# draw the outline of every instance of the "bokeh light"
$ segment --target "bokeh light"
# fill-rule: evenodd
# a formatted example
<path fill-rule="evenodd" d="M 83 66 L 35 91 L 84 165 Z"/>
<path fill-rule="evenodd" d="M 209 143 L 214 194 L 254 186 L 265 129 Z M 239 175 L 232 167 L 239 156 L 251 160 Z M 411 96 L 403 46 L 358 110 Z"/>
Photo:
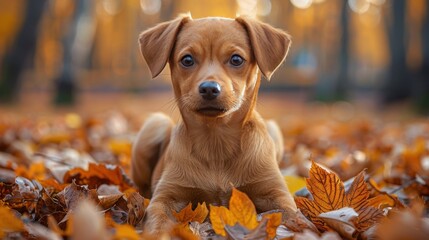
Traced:
<path fill-rule="evenodd" d="M 308 8 L 312 5 L 313 1 L 311 0 L 291 0 L 291 3 L 296 7 L 302 9 L 304 9 Z"/>

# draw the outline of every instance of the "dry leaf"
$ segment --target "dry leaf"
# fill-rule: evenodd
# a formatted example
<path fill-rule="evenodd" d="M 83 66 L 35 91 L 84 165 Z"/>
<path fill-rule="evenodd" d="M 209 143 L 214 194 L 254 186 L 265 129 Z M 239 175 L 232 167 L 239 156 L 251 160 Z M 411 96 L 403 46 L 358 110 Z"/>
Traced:
<path fill-rule="evenodd" d="M 391 204 L 391 199 L 385 199 L 378 197 L 369 199 L 369 191 L 364 180 L 364 172 L 362 172 L 355 177 L 347 193 L 345 194 L 344 185 L 336 174 L 327 171 L 313 162 L 310 172 L 310 176 L 307 180 L 307 186 L 314 200 L 306 199 L 308 198 L 297 197 L 296 200 L 297 205 L 308 218 L 321 230 L 328 230 L 329 228 L 324 221 L 319 218 L 320 214 L 340 209 L 344 207 L 352 207 L 359 215 L 358 219 L 355 223 L 360 232 L 366 230 L 382 217 L 382 212 L 372 206 L 385 206 Z"/>
<path fill-rule="evenodd" d="M 251 230 L 258 226 L 256 209 L 253 203 L 248 196 L 244 193 L 234 188 L 233 189 L 231 198 L 229 204 L 229 208 L 232 214 L 239 223 L 243 226 L 250 230 Z"/>
<path fill-rule="evenodd" d="M 197 222 L 201 223 L 204 221 L 208 214 L 208 210 L 205 203 L 201 204 L 199 202 L 195 210 L 192 210 L 192 203 L 189 203 L 188 205 L 179 212 L 174 212 L 173 210 L 173 215 L 179 223 L 183 223 L 186 224 L 190 222 Z"/>
<path fill-rule="evenodd" d="M 222 206 L 219 207 L 217 206 L 210 205 L 210 220 L 212 224 L 213 230 L 214 228 L 215 233 L 225 237 L 226 233 L 224 227 L 226 225 L 233 226 L 238 221 L 235 217 L 226 207 Z"/>
<path fill-rule="evenodd" d="M 118 240 L 122 239 L 133 240 L 138 240 L 142 238 L 138 235 L 133 226 L 126 224 L 116 224 L 115 227 L 115 233 L 113 237 L 113 239 L 117 239 Z"/>
<path fill-rule="evenodd" d="M 120 186 L 120 189 L 124 190 L 132 187 L 125 181 L 123 173 L 120 167 L 116 166 L 110 166 L 102 164 L 96 164 L 90 163 L 87 171 L 81 168 L 75 168 L 67 172 L 64 177 L 64 183 L 71 183 L 74 179 L 78 185 L 88 185 L 90 189 L 96 188 L 103 184 L 112 184 Z"/>
<path fill-rule="evenodd" d="M 139 193 L 135 192 L 131 192 L 127 197 L 128 216 L 127 223 L 133 226 L 135 226 L 140 223 L 143 219 L 145 215 L 145 212 L 146 208 L 144 203 L 144 199 Z"/>
<path fill-rule="evenodd" d="M 20 232 L 25 231 L 24 225 L 22 221 L 12 212 L 12 210 L 7 207 L 3 206 L 0 206 L 0 217 L 1 215 L 0 222 L 0 238 L 4 238 L 7 233 L 16 232 Z"/>
<path fill-rule="evenodd" d="M 268 239 L 271 239 L 275 237 L 278 226 L 281 224 L 282 220 L 282 213 L 270 213 L 272 214 L 267 214 L 263 216 L 263 219 L 268 219 L 266 226 L 266 231 Z"/>
<path fill-rule="evenodd" d="M 329 228 L 334 230 L 340 234 L 343 238 L 350 239 L 355 239 L 357 235 L 357 230 L 353 223 L 358 216 L 358 213 L 354 209 L 349 207 L 345 207 L 340 209 L 320 214 L 319 216 L 329 227 Z"/>

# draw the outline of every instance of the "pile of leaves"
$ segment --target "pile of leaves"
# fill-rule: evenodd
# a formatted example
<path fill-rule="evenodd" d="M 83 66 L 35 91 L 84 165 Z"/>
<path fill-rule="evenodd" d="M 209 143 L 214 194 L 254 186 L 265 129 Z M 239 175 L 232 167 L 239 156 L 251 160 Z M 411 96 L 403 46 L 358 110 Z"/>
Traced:
<path fill-rule="evenodd" d="M 429 186 L 429 122 L 424 120 L 399 123 L 365 120 L 343 122 L 327 120 L 319 121 L 286 119 L 280 122 L 285 138 L 286 155 L 282 165 L 282 170 L 299 209 L 318 229 L 287 229 L 289 219 L 284 219 L 279 209 L 258 214 L 253 203 L 246 194 L 234 189 L 228 206 L 213 206 L 203 202 L 196 206 L 188 205 L 180 211 L 173 214 L 178 224 L 162 237 L 182 239 L 425 239 L 429 234 L 428 206 Z M 129 177 L 132 142 L 142 121 L 136 115 L 110 112 L 102 115 L 85 117 L 74 113 L 48 117 L 28 117 L 5 115 L 0 118 L 0 238 L 53 239 L 158 239 L 162 236 L 150 236 L 144 229 L 143 221 L 150 199 L 143 199 Z"/>

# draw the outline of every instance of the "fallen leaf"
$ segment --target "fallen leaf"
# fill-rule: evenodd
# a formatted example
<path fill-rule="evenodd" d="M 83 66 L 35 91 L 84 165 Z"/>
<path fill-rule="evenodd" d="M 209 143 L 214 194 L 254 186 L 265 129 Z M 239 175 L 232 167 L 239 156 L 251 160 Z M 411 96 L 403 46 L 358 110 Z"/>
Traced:
<path fill-rule="evenodd" d="M 320 214 L 319 217 L 327 224 L 330 229 L 332 229 L 338 233 L 344 238 L 349 239 L 355 239 L 358 233 L 355 226 L 354 227 L 353 221 L 358 217 L 358 213 L 354 209 L 349 207 L 345 207 L 340 209 Z"/>
<path fill-rule="evenodd" d="M 188 205 L 179 212 L 174 212 L 173 210 L 173 215 L 179 223 L 184 223 L 186 224 L 190 222 L 197 222 L 202 223 L 206 218 L 208 214 L 208 210 L 205 203 L 201 204 L 199 202 L 195 210 L 192 210 L 192 203 L 189 203 Z"/>
<path fill-rule="evenodd" d="M 364 179 L 364 172 L 359 173 L 354 179 L 346 194 L 343 183 L 335 173 L 329 172 L 313 162 L 310 172 L 310 176 L 307 180 L 307 186 L 314 200 L 301 197 L 295 198 L 297 205 L 308 218 L 322 231 L 330 229 L 324 220 L 320 219 L 320 214 L 340 209 L 344 207 L 352 207 L 359 215 L 356 222 L 356 226 L 359 231 L 365 231 L 382 217 L 382 211 L 372 206 L 380 207 L 389 206 L 392 202 L 390 198 L 374 197 L 376 198 L 369 198 L 370 194 Z"/>
<path fill-rule="evenodd" d="M 250 230 L 251 230 L 258 226 L 256 209 L 253 203 L 248 196 L 244 193 L 234 188 L 233 187 L 232 194 L 229 204 L 229 209 L 234 217 L 240 224 Z"/>
<path fill-rule="evenodd" d="M 0 222 L 0 238 L 4 238 L 6 235 L 8 233 L 25 231 L 24 225 L 22 221 L 12 212 L 12 210 L 7 207 L 3 206 L 0 206 L 0 217 L 1 215 Z"/>
<path fill-rule="evenodd" d="M 235 217 L 226 207 L 222 206 L 216 206 L 210 205 L 210 220 L 212 224 L 212 226 L 215 232 L 216 233 L 220 235 L 225 237 L 226 235 L 225 229 L 224 226 L 226 225 L 233 226 L 238 221 Z"/>
<path fill-rule="evenodd" d="M 74 180 L 77 184 L 82 185 L 88 185 L 92 189 L 97 187 L 103 184 L 111 184 L 120 186 L 120 189 L 123 190 L 127 189 L 131 187 L 124 178 L 124 174 L 120 167 L 116 166 L 90 163 L 87 171 L 81 168 L 75 168 L 69 171 L 65 174 L 63 179 L 64 183 L 70 183 Z"/>
<path fill-rule="evenodd" d="M 135 226 L 140 223 L 143 219 L 145 215 L 145 212 L 146 208 L 144 204 L 144 199 L 139 193 L 135 192 L 131 192 L 127 197 L 127 201 L 128 213 L 127 223 L 133 226 Z"/>
<path fill-rule="evenodd" d="M 118 240 L 122 239 L 133 240 L 138 240 L 142 238 L 138 235 L 133 226 L 126 224 L 116 224 L 115 227 L 115 233 L 113 237 L 113 239 L 117 239 Z"/>
<path fill-rule="evenodd" d="M 292 194 L 305 187 L 306 186 L 306 182 L 305 178 L 297 176 L 287 175 L 288 176 L 284 176 L 284 178 L 288 187 L 289 192 Z"/>
<path fill-rule="evenodd" d="M 278 226 L 281 224 L 282 220 L 282 213 L 270 213 L 272 214 L 267 214 L 263 216 L 263 219 L 268 219 L 265 230 L 267 234 L 268 239 L 271 239 L 275 237 Z"/>

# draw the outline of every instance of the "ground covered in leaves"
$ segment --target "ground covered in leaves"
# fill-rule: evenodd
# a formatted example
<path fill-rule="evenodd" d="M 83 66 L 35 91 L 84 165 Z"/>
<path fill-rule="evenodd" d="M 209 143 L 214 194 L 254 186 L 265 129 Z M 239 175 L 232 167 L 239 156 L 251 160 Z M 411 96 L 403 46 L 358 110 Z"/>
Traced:
<path fill-rule="evenodd" d="M 217 207 L 202 203 L 194 208 L 189 205 L 179 212 L 173 214 L 177 221 L 177 226 L 162 237 L 182 239 L 409 239 L 426 239 L 429 234 L 428 204 L 429 188 L 429 119 L 420 117 L 403 120 L 377 117 L 374 113 L 350 114 L 350 104 L 318 107 L 310 106 L 308 112 L 295 115 L 270 114 L 280 123 L 285 139 L 285 158 L 281 167 L 299 209 L 317 228 L 318 232 L 302 229 L 288 229 L 280 212 L 276 211 L 257 213 L 253 204 L 246 194 L 234 189 L 228 207 Z M 47 114 L 26 114 L 9 112 L 0 114 L 0 238 L 17 239 L 158 239 L 162 236 L 148 236 L 143 227 L 143 218 L 150 199 L 145 199 L 138 193 L 129 176 L 131 145 L 137 131 L 147 113 L 120 110 L 95 113 L 64 111 Z M 275 103 L 270 110 L 275 111 Z"/>

